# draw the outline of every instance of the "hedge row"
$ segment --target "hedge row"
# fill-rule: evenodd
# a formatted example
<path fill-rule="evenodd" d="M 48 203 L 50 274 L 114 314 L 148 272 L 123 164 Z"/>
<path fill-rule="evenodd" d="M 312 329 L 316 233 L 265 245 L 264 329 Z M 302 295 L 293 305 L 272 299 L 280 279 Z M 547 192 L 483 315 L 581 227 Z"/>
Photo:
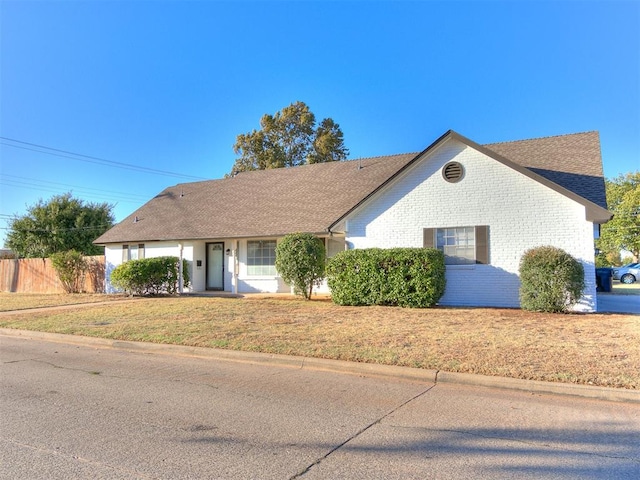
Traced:
<path fill-rule="evenodd" d="M 110 278 L 112 285 L 132 295 L 145 295 L 174 294 L 178 293 L 179 286 L 178 282 L 179 276 L 179 258 L 172 256 L 165 256 L 161 257 L 149 258 L 128 261 L 115 268 L 111 274 Z M 190 281 L 187 262 L 183 259 L 183 276 L 184 286 L 188 287 Z"/>
<path fill-rule="evenodd" d="M 435 305 L 444 293 L 445 287 L 445 269 L 443 253 L 436 249 L 414 248 L 402 248 L 386 249 L 373 248 L 349 250 L 339 253 L 329 260 L 326 271 L 328 282 L 334 303 L 341 305 L 387 305 L 424 308 Z"/>

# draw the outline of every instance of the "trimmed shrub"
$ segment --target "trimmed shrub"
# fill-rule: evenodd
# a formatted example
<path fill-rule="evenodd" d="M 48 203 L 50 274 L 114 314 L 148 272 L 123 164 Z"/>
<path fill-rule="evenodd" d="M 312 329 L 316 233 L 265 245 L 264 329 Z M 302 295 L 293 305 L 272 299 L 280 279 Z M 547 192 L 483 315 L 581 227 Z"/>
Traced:
<path fill-rule="evenodd" d="M 310 299 L 314 286 L 319 286 L 324 277 L 326 257 L 324 243 L 318 238 L 308 233 L 296 233 L 285 236 L 277 245 L 275 265 L 278 273 L 284 281 L 293 286 L 295 294 L 302 295 L 306 300 Z"/>
<path fill-rule="evenodd" d="M 531 311 L 552 312 L 567 312 L 581 297 L 584 290 L 584 270 L 582 264 L 562 249 L 550 246 L 541 246 L 526 251 L 521 260 L 519 270 L 521 284 L 520 289 L 520 301 L 522 309 Z"/>
<path fill-rule="evenodd" d="M 113 286 L 132 295 L 143 295 L 176 294 L 179 289 L 178 281 L 179 277 L 179 258 L 171 256 L 160 257 L 131 260 L 120 265 L 113 270 L 110 278 Z M 189 286 L 189 275 L 187 262 L 183 259 L 183 279 L 185 288 Z"/>
<path fill-rule="evenodd" d="M 328 282 L 334 303 L 341 305 L 388 305 L 423 308 L 435 305 L 444 293 L 445 287 L 445 266 L 443 253 L 436 249 L 414 248 L 404 248 L 384 249 L 372 248 L 343 251 L 331 258 L 327 267 Z"/>
<path fill-rule="evenodd" d="M 67 251 L 54 253 L 50 257 L 52 264 L 63 287 L 67 293 L 80 293 L 83 287 L 85 275 L 89 266 L 82 253 L 75 250 L 69 250 Z"/>

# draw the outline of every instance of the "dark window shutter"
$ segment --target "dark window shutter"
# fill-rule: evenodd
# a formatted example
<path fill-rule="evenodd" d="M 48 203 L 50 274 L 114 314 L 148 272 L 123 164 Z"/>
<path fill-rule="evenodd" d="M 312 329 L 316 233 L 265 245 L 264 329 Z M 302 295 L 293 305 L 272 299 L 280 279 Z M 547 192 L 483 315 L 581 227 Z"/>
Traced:
<path fill-rule="evenodd" d="M 476 264 L 489 264 L 489 226 L 476 226 L 475 229 L 476 251 Z"/>
<path fill-rule="evenodd" d="M 424 228 L 423 231 L 423 247 L 426 248 L 435 248 L 435 229 L 433 228 Z"/>

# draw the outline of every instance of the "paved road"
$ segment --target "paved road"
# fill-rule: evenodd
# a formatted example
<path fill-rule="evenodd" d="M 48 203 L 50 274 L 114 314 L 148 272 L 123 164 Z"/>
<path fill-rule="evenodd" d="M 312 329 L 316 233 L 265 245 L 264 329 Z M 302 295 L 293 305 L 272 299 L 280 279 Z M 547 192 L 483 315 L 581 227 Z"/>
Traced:
<path fill-rule="evenodd" d="M 147 354 L 0 336 L 0 479 L 46 479 L 79 478 L 104 479 L 197 479 L 291 479 L 382 478 L 387 479 L 562 478 L 640 478 L 640 405 L 515 392 L 466 386 L 422 384 L 396 380 L 368 378 L 317 371 L 174 356 Z"/>

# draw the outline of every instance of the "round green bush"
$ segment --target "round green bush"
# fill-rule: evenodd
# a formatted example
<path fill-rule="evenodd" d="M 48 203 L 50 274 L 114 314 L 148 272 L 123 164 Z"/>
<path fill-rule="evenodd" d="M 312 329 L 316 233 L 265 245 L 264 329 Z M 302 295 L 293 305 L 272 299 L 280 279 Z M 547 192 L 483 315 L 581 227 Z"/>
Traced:
<path fill-rule="evenodd" d="M 552 312 L 567 312 L 576 304 L 581 297 L 585 287 L 584 280 L 584 269 L 581 263 L 562 249 L 550 246 L 541 246 L 526 251 L 521 260 L 519 269 L 521 286 L 520 287 L 520 298 L 521 308 L 529 311 Z"/>
<path fill-rule="evenodd" d="M 318 286 L 324 278 L 326 253 L 323 241 L 311 234 L 305 233 L 288 234 L 277 244 L 275 265 L 278 273 L 284 281 L 293 286 L 295 294 L 302 295 L 305 299 L 310 299 L 314 286 Z"/>

